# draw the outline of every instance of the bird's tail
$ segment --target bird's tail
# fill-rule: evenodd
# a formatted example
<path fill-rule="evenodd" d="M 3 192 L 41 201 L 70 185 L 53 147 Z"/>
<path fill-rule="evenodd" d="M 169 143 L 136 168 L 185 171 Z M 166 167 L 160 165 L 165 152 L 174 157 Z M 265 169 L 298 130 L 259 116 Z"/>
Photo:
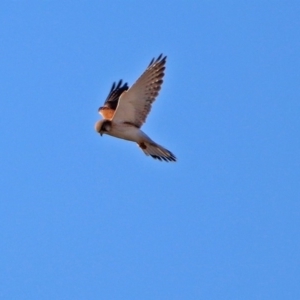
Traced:
<path fill-rule="evenodd" d="M 147 142 L 145 141 L 141 143 L 140 142 L 139 146 L 146 155 L 149 156 L 149 155 L 153 157 L 154 159 L 163 160 L 167 162 L 171 161 L 176 162 L 176 158 L 174 154 L 168 150 L 161 146 L 153 142 Z"/>

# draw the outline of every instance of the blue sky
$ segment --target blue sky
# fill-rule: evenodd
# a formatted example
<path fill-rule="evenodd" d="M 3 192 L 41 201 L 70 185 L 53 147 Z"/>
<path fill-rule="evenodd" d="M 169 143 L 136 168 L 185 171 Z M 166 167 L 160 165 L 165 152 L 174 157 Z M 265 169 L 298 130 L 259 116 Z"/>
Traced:
<path fill-rule="evenodd" d="M 1 104 L 0 251 L 0 299 L 284 299 L 300 299 L 300 161 L 299 122 L 300 104 L 300 5 L 298 1 L 159 1 L 116 1 L 3 1 L 0 5 L 0 92 Z M 100 118 L 96 110 L 103 104 L 113 81 L 122 79 L 132 84 L 152 59 L 161 53 L 168 55 L 165 82 L 143 129 L 153 139 L 172 151 L 178 158 L 178 163 L 164 163 L 145 156 L 135 144 L 96 134 L 93 124 Z"/>

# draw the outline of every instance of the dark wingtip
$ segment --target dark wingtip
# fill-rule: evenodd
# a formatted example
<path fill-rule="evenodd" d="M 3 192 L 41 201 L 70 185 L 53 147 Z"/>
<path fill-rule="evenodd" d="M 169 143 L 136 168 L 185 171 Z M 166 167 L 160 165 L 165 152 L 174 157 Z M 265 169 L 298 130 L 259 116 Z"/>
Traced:
<path fill-rule="evenodd" d="M 152 158 L 157 159 L 161 161 L 164 160 L 162 161 L 171 162 L 176 162 L 177 160 L 177 159 L 174 154 L 170 152 L 169 155 L 170 156 L 163 156 L 151 155 Z"/>
<path fill-rule="evenodd" d="M 125 82 L 122 87 L 123 80 L 121 79 L 117 82 L 113 82 L 112 86 L 110 90 L 110 91 L 109 95 L 110 94 L 114 91 L 120 88 L 124 89 L 128 89 L 128 83 Z"/>
<path fill-rule="evenodd" d="M 148 66 L 149 67 L 153 64 L 160 62 L 161 63 L 165 63 L 165 62 L 167 58 L 167 56 L 163 56 L 163 53 L 161 53 L 156 59 L 154 58 L 151 60 Z"/>

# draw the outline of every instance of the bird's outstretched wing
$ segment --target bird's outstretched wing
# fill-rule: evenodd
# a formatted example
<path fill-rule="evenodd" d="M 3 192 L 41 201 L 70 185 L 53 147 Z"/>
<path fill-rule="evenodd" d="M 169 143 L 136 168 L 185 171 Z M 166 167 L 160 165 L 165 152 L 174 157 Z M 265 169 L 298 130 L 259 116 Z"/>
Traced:
<path fill-rule="evenodd" d="M 160 91 L 163 80 L 164 73 L 166 60 L 166 56 L 163 57 L 162 54 L 156 59 L 152 59 L 149 65 L 145 71 L 133 85 L 126 91 L 125 91 L 120 95 L 117 107 L 112 120 L 115 122 L 123 122 L 130 123 L 134 125 L 139 128 L 143 125 L 151 109 L 151 106 L 159 92 Z"/>
<path fill-rule="evenodd" d="M 129 88 L 127 83 L 122 84 L 122 80 L 120 80 L 117 84 L 114 82 L 108 95 L 105 101 L 103 106 L 98 109 L 98 111 L 102 116 L 105 119 L 111 119 L 113 116 L 117 107 L 119 99 L 122 93 L 127 90 Z"/>

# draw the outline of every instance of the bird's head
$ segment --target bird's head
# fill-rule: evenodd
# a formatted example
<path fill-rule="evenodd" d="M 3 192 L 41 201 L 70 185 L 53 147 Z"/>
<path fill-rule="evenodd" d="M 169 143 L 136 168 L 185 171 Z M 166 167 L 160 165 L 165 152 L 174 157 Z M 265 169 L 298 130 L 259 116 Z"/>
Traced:
<path fill-rule="evenodd" d="M 111 128 L 111 121 L 109 120 L 107 120 L 103 119 L 105 120 L 101 120 L 97 122 L 96 121 L 95 128 L 96 132 L 98 132 L 101 136 L 105 133 L 109 132 Z"/>

